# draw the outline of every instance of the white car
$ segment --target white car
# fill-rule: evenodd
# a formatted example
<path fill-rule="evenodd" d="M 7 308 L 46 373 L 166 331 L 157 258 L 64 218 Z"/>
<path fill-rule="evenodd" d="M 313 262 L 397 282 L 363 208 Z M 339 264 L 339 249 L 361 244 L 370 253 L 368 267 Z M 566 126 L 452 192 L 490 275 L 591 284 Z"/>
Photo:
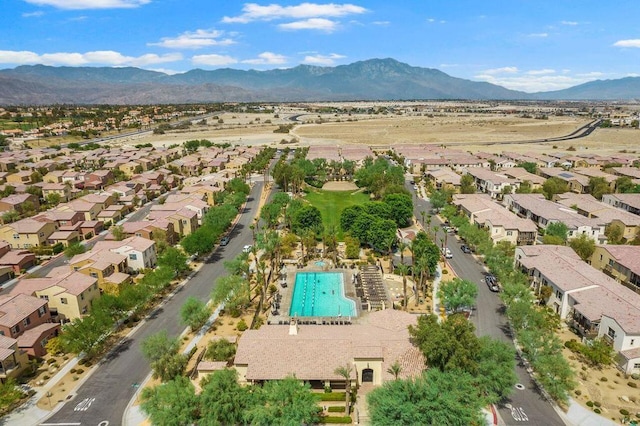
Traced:
<path fill-rule="evenodd" d="M 453 258 L 453 255 L 449 248 L 445 248 L 446 249 L 443 249 L 444 258 L 449 259 Z"/>
<path fill-rule="evenodd" d="M 252 248 L 252 245 L 245 245 L 243 248 L 243 252 L 246 253 L 247 253 L 251 252 Z"/>

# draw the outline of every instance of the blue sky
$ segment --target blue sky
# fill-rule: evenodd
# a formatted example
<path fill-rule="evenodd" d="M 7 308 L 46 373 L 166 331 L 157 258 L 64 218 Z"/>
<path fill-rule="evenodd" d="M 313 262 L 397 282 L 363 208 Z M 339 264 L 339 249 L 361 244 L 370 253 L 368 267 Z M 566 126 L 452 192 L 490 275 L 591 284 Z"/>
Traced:
<path fill-rule="evenodd" d="M 414 66 L 436 68 L 456 77 L 495 83 L 516 90 L 533 91 L 561 89 L 595 79 L 609 79 L 640 75 L 640 32 L 638 0 L 452 0 L 375 0 L 327 3 L 290 1 L 245 2 L 232 0 L 2 0 L 0 19 L 0 69 L 39 63 L 57 66 L 132 66 L 171 73 L 183 72 L 194 68 L 211 69 L 221 68 L 256 69 L 290 68 L 302 64 L 333 66 L 374 58 L 393 58 Z"/>

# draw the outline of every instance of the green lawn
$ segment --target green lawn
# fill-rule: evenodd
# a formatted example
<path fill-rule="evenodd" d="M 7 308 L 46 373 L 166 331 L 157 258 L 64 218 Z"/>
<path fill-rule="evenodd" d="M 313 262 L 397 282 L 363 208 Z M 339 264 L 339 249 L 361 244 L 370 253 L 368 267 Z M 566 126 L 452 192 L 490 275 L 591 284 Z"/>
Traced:
<path fill-rule="evenodd" d="M 342 232 L 340 228 L 340 215 L 344 208 L 354 205 L 361 204 L 369 201 L 369 195 L 362 192 L 348 191 L 329 191 L 312 189 L 305 197 L 309 202 L 320 210 L 325 228 L 333 227 L 336 231 L 340 239 L 342 236 Z"/>

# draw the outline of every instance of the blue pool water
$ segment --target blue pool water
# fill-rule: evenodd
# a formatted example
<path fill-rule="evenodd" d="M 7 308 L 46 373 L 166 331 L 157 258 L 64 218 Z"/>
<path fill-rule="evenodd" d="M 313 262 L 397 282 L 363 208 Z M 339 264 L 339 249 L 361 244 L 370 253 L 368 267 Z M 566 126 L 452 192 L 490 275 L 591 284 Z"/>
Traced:
<path fill-rule="evenodd" d="M 344 293 L 343 274 L 336 272 L 298 272 L 296 276 L 289 315 L 299 317 L 312 316 L 343 317 L 356 316 L 356 309 L 355 302 L 345 297 Z"/>

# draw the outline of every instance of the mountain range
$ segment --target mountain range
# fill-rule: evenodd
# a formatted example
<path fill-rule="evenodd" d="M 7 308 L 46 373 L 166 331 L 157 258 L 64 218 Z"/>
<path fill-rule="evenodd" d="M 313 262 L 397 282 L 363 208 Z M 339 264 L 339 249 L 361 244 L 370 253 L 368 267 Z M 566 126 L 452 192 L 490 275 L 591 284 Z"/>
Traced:
<path fill-rule="evenodd" d="M 499 85 L 456 78 L 436 69 L 416 67 L 388 58 L 362 61 L 334 67 L 302 65 L 287 69 L 275 69 L 266 71 L 226 69 L 208 70 L 197 69 L 173 75 L 131 67 L 116 68 L 108 67 L 56 67 L 41 65 L 26 65 L 0 71 L 0 105 L 57 104 L 155 104 L 168 103 L 329 101 L 362 100 L 434 100 L 457 99 L 482 100 L 623 100 L 640 99 L 640 77 L 628 77 L 616 80 L 597 80 L 559 91 L 531 93 L 507 89 Z"/>

